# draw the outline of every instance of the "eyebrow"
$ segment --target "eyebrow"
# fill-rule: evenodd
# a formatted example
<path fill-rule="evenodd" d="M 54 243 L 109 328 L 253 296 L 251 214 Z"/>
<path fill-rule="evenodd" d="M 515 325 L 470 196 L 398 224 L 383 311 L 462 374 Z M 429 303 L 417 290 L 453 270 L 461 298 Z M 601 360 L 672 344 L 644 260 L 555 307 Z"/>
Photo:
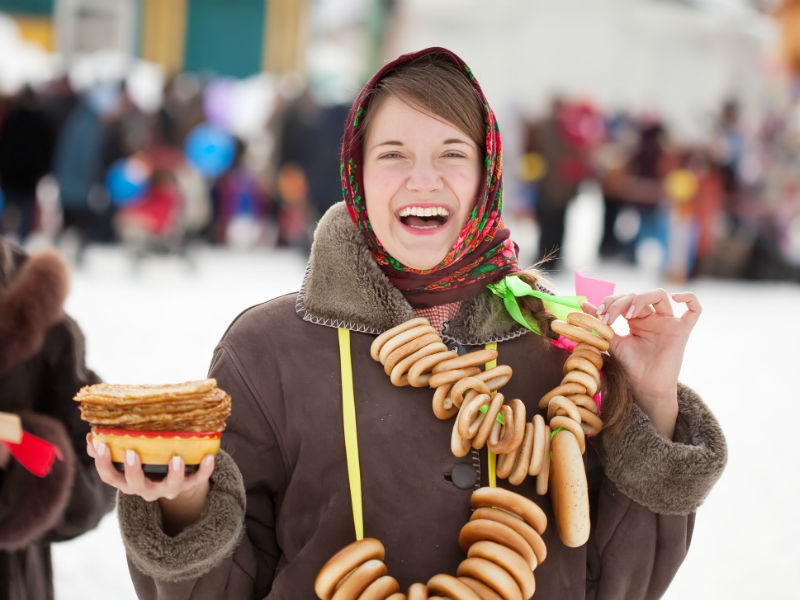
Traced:
<path fill-rule="evenodd" d="M 372 148 L 376 148 L 382 146 L 402 146 L 405 144 L 398 140 L 385 140 L 387 141 L 380 142 L 373 145 Z M 458 144 L 470 145 L 470 142 L 466 140 L 457 138 L 447 138 L 442 143 L 443 145 Z"/>

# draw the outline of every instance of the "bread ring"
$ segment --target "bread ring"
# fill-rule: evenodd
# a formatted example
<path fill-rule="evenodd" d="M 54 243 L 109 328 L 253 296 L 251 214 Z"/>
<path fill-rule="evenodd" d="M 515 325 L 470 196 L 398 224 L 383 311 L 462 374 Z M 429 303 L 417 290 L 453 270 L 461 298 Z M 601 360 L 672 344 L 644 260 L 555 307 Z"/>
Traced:
<path fill-rule="evenodd" d="M 383 344 L 378 354 L 378 359 L 381 364 L 385 363 L 390 353 L 404 345 L 413 342 L 415 339 L 427 334 L 434 334 L 438 339 L 438 335 L 433 327 L 429 325 L 419 325 L 406 330 L 397 334 Z"/>
<path fill-rule="evenodd" d="M 501 408 L 501 413 L 503 420 L 503 425 L 496 421 L 493 426 L 488 443 L 489 450 L 498 455 L 503 455 L 514 452 L 520 441 L 515 438 L 516 426 L 512 405 L 506 404 Z"/>
<path fill-rule="evenodd" d="M 593 398 L 585 394 L 574 394 L 567 397 L 578 407 L 589 411 L 596 415 L 599 414 L 599 409 L 596 403 Z"/>
<path fill-rule="evenodd" d="M 466 439 L 461 436 L 458 429 L 458 420 L 454 421 L 451 433 L 451 451 L 454 456 L 459 457 L 464 457 L 471 451 L 471 439 Z"/>
<path fill-rule="evenodd" d="M 466 368 L 450 370 L 436 373 L 429 376 L 428 383 L 429 386 L 435 388 L 447 384 L 452 384 L 464 377 L 470 377 L 479 374 L 482 370 L 478 367 L 466 367 Z"/>
<path fill-rule="evenodd" d="M 439 594 L 445 597 L 460 600 L 483 600 L 469 586 L 459 580 L 455 577 L 448 574 L 436 574 L 428 580 L 427 585 L 428 591 Z"/>
<path fill-rule="evenodd" d="M 460 407 L 465 399 L 465 393 L 469 390 L 473 390 L 485 394 L 490 394 L 491 390 L 486 385 L 483 381 L 475 377 L 466 377 L 454 383 L 449 395 L 450 399 L 455 406 Z"/>
<path fill-rule="evenodd" d="M 567 383 L 563 383 L 557 386 L 544 395 L 539 401 L 538 406 L 541 410 L 546 410 L 551 398 L 557 395 L 562 395 L 567 397 L 573 394 L 586 394 L 586 388 L 581 384 L 573 382 L 569 382 Z"/>
<path fill-rule="evenodd" d="M 488 507 L 500 508 L 516 515 L 535 529 L 538 533 L 543 534 L 547 526 L 547 518 L 543 510 L 532 500 L 511 490 L 495 487 L 482 487 L 472 492 L 470 501 L 473 508 Z"/>
<path fill-rule="evenodd" d="M 536 485 L 536 492 L 540 495 L 545 495 L 548 490 L 550 466 L 551 462 L 550 454 L 551 436 L 551 431 L 550 426 L 546 424 L 545 427 L 545 441 L 544 458 L 540 472 L 537 474 Z"/>
<path fill-rule="evenodd" d="M 493 428 L 493 424 L 496 422 L 496 418 L 504 404 L 504 398 L 502 394 L 498 392 L 491 399 L 485 416 L 476 433 L 472 440 L 472 447 L 476 449 L 482 449 L 486 443 Z"/>
<path fill-rule="evenodd" d="M 478 580 L 468 576 L 457 576 L 458 580 L 464 583 L 477 593 L 482 600 L 504 600 L 498 593 L 484 583 Z"/>
<path fill-rule="evenodd" d="M 452 384 L 445 384 L 445 385 L 437 387 L 434 393 L 432 401 L 432 409 L 435 416 L 441 420 L 446 420 L 452 417 L 458 413 L 459 409 L 451 404 L 449 408 L 446 406 L 449 393 L 452 387 Z"/>
<path fill-rule="evenodd" d="M 490 369 L 482 372 L 476 377 L 476 378 L 484 382 L 491 391 L 494 391 L 504 386 L 510 379 L 512 375 L 512 370 L 510 366 L 506 365 L 498 365 Z"/>
<path fill-rule="evenodd" d="M 529 422 L 524 424 L 524 432 L 522 441 L 516 453 L 516 460 L 512 471 L 508 477 L 508 482 L 514 485 L 520 485 L 528 475 L 533 447 L 533 441 L 534 433 L 533 424 Z"/>
<path fill-rule="evenodd" d="M 591 362 L 597 369 L 601 369 L 603 365 L 603 354 L 599 349 L 591 345 L 584 343 L 579 343 L 572 349 L 572 355 L 576 355 L 585 358 Z"/>
<path fill-rule="evenodd" d="M 552 419 L 553 416 L 560 415 L 566 416 L 580 423 L 580 415 L 575 404 L 565 396 L 557 395 L 550 399 L 548 404 L 547 415 L 548 419 Z"/>
<path fill-rule="evenodd" d="M 401 592 L 396 592 L 386 597 L 384 600 L 407 600 L 407 596 Z"/>
<path fill-rule="evenodd" d="M 461 369 L 477 366 L 481 367 L 487 363 L 496 359 L 498 355 L 497 350 L 485 348 L 485 349 L 476 350 L 439 363 L 433 369 L 433 373 L 438 373 L 443 371 Z"/>
<path fill-rule="evenodd" d="M 441 339 L 434 331 L 423 334 L 397 347 L 388 354 L 386 358 L 382 363 L 386 374 L 390 375 L 396 364 L 403 359 L 432 344 L 441 343 Z"/>
<path fill-rule="evenodd" d="M 393 577 L 388 575 L 384 575 L 373 581 L 357 598 L 357 600 L 387 600 L 394 594 L 399 591 L 400 587 L 398 581 Z"/>
<path fill-rule="evenodd" d="M 578 407 L 578 410 L 581 417 L 581 426 L 585 434 L 590 435 L 595 435 L 601 432 L 604 426 L 602 419 L 598 416 L 590 411 L 582 407 Z"/>
<path fill-rule="evenodd" d="M 438 352 L 423 357 L 416 362 L 409 368 L 407 377 L 410 385 L 414 387 L 427 387 L 432 368 L 437 364 L 442 361 L 457 355 L 456 351 L 448 350 L 446 351 Z"/>
<path fill-rule="evenodd" d="M 559 536 L 566 546 L 574 548 L 585 544 L 589 537 L 590 527 L 589 505 L 587 480 L 581 451 L 574 436 L 565 431 L 559 431 L 554 435 L 551 443 L 553 452 L 551 482 L 550 492 Z"/>
<path fill-rule="evenodd" d="M 545 443 L 545 428 L 546 424 L 542 415 L 537 413 L 532 417 L 532 423 L 534 432 L 533 445 L 529 467 L 528 474 L 535 477 L 541 470 L 545 457 L 544 453 Z"/>
<path fill-rule="evenodd" d="M 431 325 L 427 318 L 417 317 L 404 322 L 396 326 L 385 331 L 376 337 L 371 344 L 370 349 L 370 355 L 375 361 L 379 361 L 379 354 L 381 349 L 385 342 L 400 333 L 407 330 L 420 325 Z"/>
<path fill-rule="evenodd" d="M 573 311 L 568 314 L 566 320 L 567 323 L 581 327 L 588 330 L 593 330 L 603 338 L 610 341 L 614 337 L 615 333 L 613 329 L 596 317 L 579 311 Z"/>
<path fill-rule="evenodd" d="M 581 327 L 573 325 L 558 319 L 551 321 L 551 329 L 556 333 L 574 341 L 580 342 L 584 342 L 595 347 L 601 351 L 606 351 L 609 347 L 609 342 L 604 338 L 600 337 Z"/>
<path fill-rule="evenodd" d="M 463 403 L 459 411 L 458 416 L 456 421 L 459 433 L 462 438 L 472 440 L 475 436 L 485 416 L 480 410 L 480 407 L 490 401 L 489 395 L 485 394 L 480 394 Z"/>
<path fill-rule="evenodd" d="M 321 568 L 315 580 L 314 588 L 317 595 L 323 600 L 330 600 L 337 585 L 344 576 L 364 562 L 374 559 L 382 561 L 385 557 L 385 550 L 383 544 L 375 538 L 363 538 L 344 547 L 331 557 Z"/>
<path fill-rule="evenodd" d="M 565 429 L 571 432 L 575 437 L 580 449 L 582 455 L 585 451 L 585 434 L 579 423 L 567 417 L 561 416 L 556 416 L 551 419 L 549 424 L 552 430 L 554 431 L 559 428 Z"/>
<path fill-rule="evenodd" d="M 579 354 L 571 354 L 566 360 L 563 366 L 563 373 L 565 374 L 572 370 L 579 370 L 587 373 L 597 380 L 600 378 L 598 368 L 587 358 Z"/>
<path fill-rule="evenodd" d="M 491 541 L 485 540 L 477 542 L 470 547 L 467 553 L 468 558 L 476 557 L 486 559 L 496 563 L 512 575 L 526 600 L 535 594 L 535 580 L 532 571 L 519 554 L 506 547 Z"/>
<path fill-rule="evenodd" d="M 425 584 L 419 583 L 414 583 L 409 587 L 408 591 L 407 600 L 427 600 L 429 599 L 427 587 Z"/>
<path fill-rule="evenodd" d="M 447 347 L 442 341 L 431 343 L 399 361 L 392 369 L 390 375 L 390 379 L 393 385 L 400 387 L 409 385 L 408 374 L 409 369 L 418 361 L 425 357 L 435 353 L 444 352 L 448 351 Z M 416 387 L 424 387 L 427 383 L 421 386 Z"/>
<path fill-rule="evenodd" d="M 587 395 L 592 396 L 596 393 L 599 385 L 599 381 L 587 373 L 579 370 L 574 370 L 568 372 L 562 379 L 562 384 L 570 383 L 572 382 L 577 383 L 585 388 Z"/>
<path fill-rule="evenodd" d="M 519 587 L 512 575 L 502 567 L 491 561 L 484 558 L 473 557 L 464 560 L 457 566 L 457 575 L 464 575 L 472 577 L 481 581 L 499 593 L 505 600 L 525 600 Z"/>
<path fill-rule="evenodd" d="M 482 540 L 490 540 L 506 546 L 519 553 L 533 571 L 538 563 L 535 553 L 526 540 L 516 531 L 507 525 L 496 520 L 480 518 L 471 520 L 462 527 L 459 534 L 459 545 L 466 554 L 471 545 Z"/>
<path fill-rule="evenodd" d="M 330 600 L 357 600 L 365 589 L 373 582 L 377 579 L 387 574 L 387 568 L 382 560 L 370 559 L 358 566 L 343 579 Z"/>
<path fill-rule="evenodd" d="M 517 532 L 526 542 L 533 552 L 536 560 L 531 570 L 536 568 L 547 558 L 547 550 L 546 545 L 541 535 L 534 528 L 524 521 L 516 516 L 502 509 L 495 508 L 482 507 L 475 510 L 469 519 L 473 520 L 477 520 L 478 518 L 496 521 L 505 525 Z"/>

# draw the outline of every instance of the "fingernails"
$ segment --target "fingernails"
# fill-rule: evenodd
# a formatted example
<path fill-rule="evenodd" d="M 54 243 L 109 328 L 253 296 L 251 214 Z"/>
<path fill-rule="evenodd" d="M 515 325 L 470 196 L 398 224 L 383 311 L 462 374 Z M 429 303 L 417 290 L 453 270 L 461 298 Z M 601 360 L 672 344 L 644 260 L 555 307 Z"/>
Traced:
<path fill-rule="evenodd" d="M 597 309 L 596 313 L 598 316 L 603 314 L 605 312 L 606 308 L 604 304 L 600 304 L 598 308 Z"/>
<path fill-rule="evenodd" d="M 604 313 L 601 319 L 602 323 L 607 324 L 608 324 L 609 319 L 609 315 Z"/>
<path fill-rule="evenodd" d="M 96 449 L 98 456 L 105 456 L 109 451 L 107 444 L 101 442 L 96 448 Z"/>
<path fill-rule="evenodd" d="M 171 459 L 171 466 L 172 470 L 178 472 L 181 468 L 181 458 L 178 456 L 173 456 Z"/>
<path fill-rule="evenodd" d="M 204 467 L 208 467 L 213 466 L 214 462 L 214 456 L 212 455 L 206 455 L 202 460 L 202 466 Z"/>
<path fill-rule="evenodd" d="M 635 306 L 631 305 L 628 310 L 626 314 L 626 319 L 630 319 L 634 314 L 635 310 Z"/>
<path fill-rule="evenodd" d="M 134 466 L 136 461 L 136 455 L 134 451 L 130 449 L 129 449 L 127 450 L 126 451 L 126 464 L 130 466 Z"/>

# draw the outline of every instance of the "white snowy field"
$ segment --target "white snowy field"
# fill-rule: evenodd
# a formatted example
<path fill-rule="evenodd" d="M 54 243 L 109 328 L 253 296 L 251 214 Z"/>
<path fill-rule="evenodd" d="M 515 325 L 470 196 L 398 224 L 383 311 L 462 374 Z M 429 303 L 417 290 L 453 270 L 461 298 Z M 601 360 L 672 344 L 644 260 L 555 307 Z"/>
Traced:
<path fill-rule="evenodd" d="M 687 347 L 681 378 L 697 390 L 711 407 L 726 431 L 730 457 L 726 471 L 700 510 L 689 554 L 666 597 L 672 600 L 719 598 L 795 598 L 800 584 L 797 505 L 800 488 L 793 441 L 798 392 L 784 379 L 800 367 L 798 344 L 800 337 L 800 285 L 701 280 L 679 287 L 697 292 L 704 310 Z M 197 252 L 194 270 L 174 258 L 161 258 L 146 262 L 136 275 L 118 249 L 91 249 L 84 268 L 75 272 L 67 308 L 86 333 L 88 363 L 109 382 L 157 383 L 204 377 L 214 346 L 229 323 L 243 308 L 300 286 L 305 260 L 293 253 L 269 251 L 238 252 L 206 249 Z M 56 591 L 60 600 L 91 598 L 134 599 L 114 514 L 110 515 L 91 533 L 54 547 Z M 591 263 L 588 255 L 585 274 L 615 281 L 619 290 L 639 291 L 660 285 L 669 291 L 679 291 L 652 275 L 617 265 Z M 560 293 L 573 293 L 571 271 L 553 278 Z M 571 262 L 582 260 L 575 251 Z"/>

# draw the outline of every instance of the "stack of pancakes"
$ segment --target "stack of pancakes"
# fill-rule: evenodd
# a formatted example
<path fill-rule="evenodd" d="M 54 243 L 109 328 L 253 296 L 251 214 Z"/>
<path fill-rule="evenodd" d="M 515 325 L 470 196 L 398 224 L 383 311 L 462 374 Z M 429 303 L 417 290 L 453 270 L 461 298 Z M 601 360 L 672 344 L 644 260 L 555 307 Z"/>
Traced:
<path fill-rule="evenodd" d="M 133 385 L 101 383 L 81 388 L 73 399 L 80 404 L 81 418 L 92 425 L 92 441 L 96 445 L 103 441 L 110 447 L 113 461 L 122 464 L 126 449 L 132 449 L 139 453 L 143 465 L 166 465 L 172 456 L 177 455 L 183 458 L 186 465 L 197 465 L 205 454 L 214 454 L 219 447 L 220 438 L 231 409 L 231 397 L 217 386 L 215 379 L 206 379 L 173 384 L 155 385 Z"/>

